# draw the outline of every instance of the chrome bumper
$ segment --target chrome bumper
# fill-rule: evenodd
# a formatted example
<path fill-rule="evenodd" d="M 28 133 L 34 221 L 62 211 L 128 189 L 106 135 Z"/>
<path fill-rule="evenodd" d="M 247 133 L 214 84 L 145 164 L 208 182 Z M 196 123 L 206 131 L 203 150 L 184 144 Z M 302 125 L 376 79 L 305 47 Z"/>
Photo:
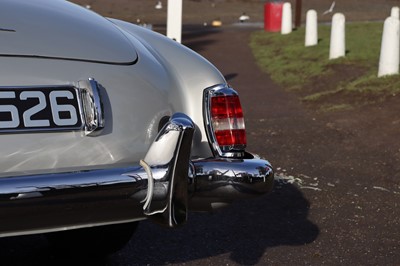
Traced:
<path fill-rule="evenodd" d="M 208 211 L 230 203 L 236 199 L 249 198 L 269 192 L 273 184 L 273 170 L 268 161 L 255 158 L 249 154 L 247 159 L 230 159 L 218 158 L 189 160 L 194 128 L 193 122 L 185 115 L 176 113 L 156 138 L 140 166 L 118 169 L 96 170 L 66 173 L 11 177 L 0 179 L 0 236 L 4 236 L 53 231 L 139 220 L 149 218 L 157 222 L 172 227 L 186 222 L 188 210 Z"/>

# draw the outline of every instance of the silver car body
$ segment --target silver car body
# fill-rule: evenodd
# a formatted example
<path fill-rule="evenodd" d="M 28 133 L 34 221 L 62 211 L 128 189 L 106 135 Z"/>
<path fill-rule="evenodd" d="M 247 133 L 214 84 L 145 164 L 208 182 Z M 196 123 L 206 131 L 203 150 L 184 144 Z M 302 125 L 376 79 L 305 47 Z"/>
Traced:
<path fill-rule="evenodd" d="M 0 23 L 2 28 L 15 30 L 15 32 L 6 31 L 0 32 L 2 41 L 0 54 L 8 56 L 1 58 L 1 86 L 17 86 L 70 85 L 77 86 L 78 82 L 93 78 L 104 87 L 109 98 L 108 107 L 119 106 L 105 112 L 107 124 L 112 124 L 98 137 L 88 137 L 76 131 L 73 135 L 69 132 L 39 134 L 35 133 L 2 135 L 2 147 L 0 154 L 2 161 L 1 176 L 22 173 L 58 172 L 76 168 L 90 169 L 118 165 L 128 165 L 142 158 L 157 133 L 158 123 L 161 117 L 171 115 L 176 112 L 185 112 L 198 125 L 203 125 L 201 100 L 204 88 L 225 82 L 221 74 L 204 59 L 178 44 L 139 27 L 116 20 L 110 21 L 96 14 L 64 1 L 31 1 L 11 0 L 1 2 Z M 194 146 L 193 156 L 211 156 L 204 129 L 200 126 L 196 137 L 204 144 Z"/>
<path fill-rule="evenodd" d="M 1 236 L 53 231 L 139 220 L 154 214 L 151 210 L 142 210 L 143 201 L 148 190 L 149 169 L 139 165 L 140 160 L 147 158 L 151 161 L 157 157 L 164 164 L 172 158 L 178 158 L 175 147 L 188 128 L 193 127 L 194 135 L 190 137 L 190 145 L 186 145 L 191 154 L 182 171 L 189 172 L 189 179 L 194 177 L 199 169 L 207 168 L 224 169 L 221 165 L 237 160 L 237 164 L 245 168 L 254 161 L 265 168 L 259 178 L 263 184 L 257 192 L 264 193 L 271 190 L 273 176 L 269 162 L 259 160 L 249 155 L 244 158 L 218 158 L 210 147 L 204 121 L 204 90 L 217 85 L 226 86 L 226 81 L 219 71 L 204 58 L 178 43 L 159 34 L 123 21 L 104 18 L 93 12 L 63 0 L 1 0 L 0 6 L 0 92 L 9 88 L 26 88 L 66 86 L 82 89 L 93 81 L 98 84 L 104 115 L 104 128 L 97 132 L 81 130 L 63 131 L 42 130 L 18 132 L 8 131 L 0 132 L 1 148 L 0 194 L 5 200 L 3 205 L 16 204 L 22 212 L 27 210 L 30 203 L 40 201 L 40 213 L 44 212 L 54 196 L 45 195 L 44 191 L 63 191 L 63 197 L 78 201 L 81 208 L 71 216 L 79 214 L 93 203 L 83 204 L 88 197 L 77 199 L 68 196 L 74 194 L 71 189 L 77 187 L 81 189 L 119 182 L 131 185 L 139 180 L 143 180 L 140 197 L 127 205 L 135 209 L 131 215 L 112 215 L 90 219 L 66 219 L 65 223 L 54 217 L 55 208 L 49 208 L 48 217 L 42 217 L 44 223 L 37 217 L 38 224 L 0 227 Z M 178 113 L 186 114 L 183 123 L 179 114 L 171 124 L 175 127 L 184 128 L 161 147 L 156 142 L 161 120 L 166 117 L 172 117 Z M 166 166 L 163 175 L 171 174 L 179 162 L 175 162 L 174 166 Z M 10 218 L 7 222 L 10 226 L 20 214 L 13 217 L 6 212 L 2 213 Z M 203 197 L 216 198 L 206 190 L 198 193 Z M 192 162 L 203 158 L 211 158 L 212 162 Z M 236 182 L 231 180 L 225 182 L 231 188 Z M 166 192 L 171 190 L 169 180 L 165 185 Z M 116 209 L 109 201 L 106 209 Z M 99 201 L 102 197 L 100 191 L 94 200 Z M 176 184 L 188 182 L 186 177 Z M 68 211 L 72 205 L 61 207 Z M 252 180 L 246 180 L 246 185 L 251 185 Z M 258 173 L 255 169 L 260 166 L 254 166 L 251 171 Z M 213 203 L 225 202 L 218 199 Z M 171 131 L 166 129 L 164 135 Z"/>

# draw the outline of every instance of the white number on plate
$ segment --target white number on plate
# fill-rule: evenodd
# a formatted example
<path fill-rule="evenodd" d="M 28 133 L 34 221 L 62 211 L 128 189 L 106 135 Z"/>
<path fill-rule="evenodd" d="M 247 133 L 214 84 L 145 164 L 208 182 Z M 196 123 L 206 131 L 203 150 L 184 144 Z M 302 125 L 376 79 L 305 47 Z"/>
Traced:
<path fill-rule="evenodd" d="M 61 126 L 75 125 L 77 123 L 78 119 L 76 115 L 76 110 L 74 106 L 70 105 L 65 105 L 67 104 L 61 105 L 57 104 L 57 98 L 65 98 L 72 99 L 75 97 L 74 96 L 71 92 L 67 91 L 52 91 L 50 94 L 50 100 L 53 118 L 54 121 L 56 125 Z M 70 116 L 70 118 L 66 118 L 62 119 L 60 116 L 60 112 L 69 112 Z"/>
<path fill-rule="evenodd" d="M 20 99 L 22 100 L 26 100 L 29 98 L 37 98 L 39 101 L 39 103 L 31 108 L 25 111 L 23 114 L 24 125 L 27 127 L 43 127 L 50 126 L 50 124 L 49 120 L 32 120 L 31 117 L 35 114 L 41 111 L 46 108 L 46 99 L 44 93 L 40 91 L 25 91 L 20 94 Z"/>
<path fill-rule="evenodd" d="M 11 114 L 11 121 L 1 121 L 0 124 L 0 128 L 15 128 L 19 126 L 20 122 L 18 113 L 18 109 L 15 106 L 11 105 L 0 105 L 0 112 L 9 113 Z M 6 99 L 15 98 L 15 92 L 0 92 L 0 98 Z"/>

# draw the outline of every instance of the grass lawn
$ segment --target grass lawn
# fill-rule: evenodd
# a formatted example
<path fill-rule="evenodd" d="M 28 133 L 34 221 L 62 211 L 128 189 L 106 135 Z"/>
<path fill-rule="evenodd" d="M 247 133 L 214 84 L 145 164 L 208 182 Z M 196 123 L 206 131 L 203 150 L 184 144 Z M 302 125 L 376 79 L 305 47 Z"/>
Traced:
<path fill-rule="evenodd" d="M 262 31 L 253 33 L 250 44 L 254 55 L 260 67 L 270 75 L 273 80 L 287 90 L 296 91 L 303 101 L 318 105 L 318 108 L 324 111 L 347 109 L 373 102 L 380 102 L 400 92 L 400 76 L 396 75 L 381 78 L 377 78 L 381 42 L 383 27 L 383 22 L 370 22 L 366 23 L 346 23 L 346 57 L 329 61 L 330 25 L 319 25 L 318 32 L 319 41 L 317 46 L 309 47 L 304 46 L 305 27 L 302 27 L 288 35 L 282 35 L 278 33 L 270 33 Z"/>

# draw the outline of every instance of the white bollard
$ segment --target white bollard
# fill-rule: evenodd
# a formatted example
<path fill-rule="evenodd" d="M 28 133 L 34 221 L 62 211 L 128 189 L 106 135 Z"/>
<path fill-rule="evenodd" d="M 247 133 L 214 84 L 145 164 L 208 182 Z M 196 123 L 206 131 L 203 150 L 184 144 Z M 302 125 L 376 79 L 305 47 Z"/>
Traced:
<path fill-rule="evenodd" d="M 392 6 L 391 13 L 391 17 L 393 17 L 399 19 L 400 19 L 400 8 L 396 6 L 394 6 L 393 8 Z"/>
<path fill-rule="evenodd" d="M 182 28 L 182 0 L 168 0 L 167 17 L 167 37 L 168 37 L 175 40 L 180 43 L 181 43 Z"/>
<path fill-rule="evenodd" d="M 292 21 L 292 14 L 291 3 L 286 2 L 283 4 L 282 15 L 281 34 L 290 34 L 292 31 L 292 26 L 293 28 Z"/>
<path fill-rule="evenodd" d="M 396 18 L 392 17 L 388 17 L 385 21 L 383 31 L 380 56 L 379 64 L 378 77 L 397 74 L 399 73 L 399 38 L 400 20 Z"/>
<path fill-rule="evenodd" d="M 314 46 L 317 45 L 318 41 L 318 29 L 317 16 L 317 12 L 314 10 L 309 10 L 307 11 L 306 20 L 306 24 L 305 41 L 305 45 L 306 47 L 310 46 Z"/>
<path fill-rule="evenodd" d="M 345 56 L 345 16 L 341 13 L 335 13 L 332 19 L 331 37 L 330 42 L 330 50 L 329 59 L 334 59 Z"/>

